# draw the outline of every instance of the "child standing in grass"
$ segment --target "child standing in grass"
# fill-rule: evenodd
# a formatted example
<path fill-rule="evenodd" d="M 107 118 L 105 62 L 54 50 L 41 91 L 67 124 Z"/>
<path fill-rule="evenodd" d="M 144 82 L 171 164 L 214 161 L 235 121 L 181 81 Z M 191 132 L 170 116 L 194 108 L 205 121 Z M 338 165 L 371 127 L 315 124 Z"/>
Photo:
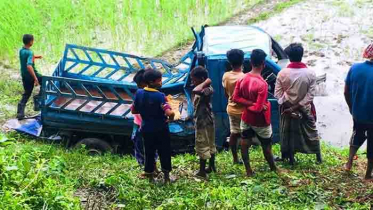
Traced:
<path fill-rule="evenodd" d="M 136 159 L 140 166 L 144 166 L 145 164 L 144 151 L 144 147 L 143 138 L 141 134 L 141 129 L 142 119 L 140 114 L 134 114 L 134 122 L 133 131 L 131 139 L 133 141 L 134 145 L 134 154 Z M 136 83 L 138 88 L 141 89 L 145 88 L 147 85 L 145 82 L 144 78 L 144 74 L 146 70 L 142 69 L 136 73 L 133 79 L 134 82 Z M 155 160 L 155 166 L 154 164 L 155 169 L 155 173 L 158 174 L 159 172 L 156 165 L 157 156 L 158 156 L 156 153 Z M 141 178 L 145 177 L 145 174 L 140 174 Z"/>
<path fill-rule="evenodd" d="M 159 154 L 161 163 L 162 171 L 164 174 L 164 179 L 165 183 L 170 182 L 171 160 L 171 153 L 170 136 L 167 116 L 171 121 L 174 117 L 174 113 L 166 102 L 165 95 L 157 90 L 162 87 L 162 74 L 158 71 L 148 69 L 144 74 L 144 80 L 147 85 L 144 89 L 139 89 L 136 93 L 134 103 L 132 107 L 132 114 L 140 114 L 142 119 L 141 127 L 145 151 L 145 172 L 150 181 L 154 181 L 155 159 L 156 151 Z"/>
<path fill-rule="evenodd" d="M 24 92 L 20 101 L 17 108 L 17 119 L 23 119 L 25 116 L 25 108 L 35 86 L 39 86 L 41 82 L 42 76 L 43 75 L 39 74 L 35 67 L 35 59 L 41 59 L 43 56 L 35 56 L 31 48 L 34 42 L 34 37 L 30 34 L 25 34 L 23 37 L 23 41 L 24 45 L 19 52 L 20 66 L 22 81 Z"/>
<path fill-rule="evenodd" d="M 195 145 L 196 151 L 200 159 L 200 166 L 199 170 L 196 175 L 200 177 L 207 178 L 207 173 L 216 172 L 215 161 L 215 155 L 216 151 L 215 142 L 215 134 L 214 121 L 211 104 L 211 98 L 213 93 L 213 89 L 211 86 L 211 81 L 208 77 L 208 72 L 204 67 L 199 66 L 194 68 L 191 72 L 191 78 L 192 84 L 196 87 L 193 89 L 194 97 L 194 120 L 196 133 L 195 138 Z M 208 158 L 209 160 L 209 166 L 206 170 L 206 164 Z"/>

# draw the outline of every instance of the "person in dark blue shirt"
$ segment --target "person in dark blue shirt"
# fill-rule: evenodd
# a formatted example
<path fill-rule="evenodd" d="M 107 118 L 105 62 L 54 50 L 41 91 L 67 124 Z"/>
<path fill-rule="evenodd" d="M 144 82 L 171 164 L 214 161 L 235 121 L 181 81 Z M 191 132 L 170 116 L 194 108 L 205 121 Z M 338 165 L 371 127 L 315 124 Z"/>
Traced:
<path fill-rule="evenodd" d="M 156 150 L 160 158 L 162 171 L 164 174 L 164 179 L 165 183 L 171 182 L 169 174 L 171 170 L 171 153 L 170 136 L 168 124 L 168 120 L 173 120 L 174 114 L 167 102 L 165 98 L 165 95 L 157 90 L 162 87 L 162 75 L 159 71 L 153 70 L 147 70 L 144 74 L 144 79 L 148 86 L 143 89 L 139 89 L 136 93 L 134 103 L 132 107 L 132 114 L 140 114 L 142 119 L 141 131 L 143 136 L 145 152 L 145 172 L 150 181 L 154 181 L 155 160 Z"/>
<path fill-rule="evenodd" d="M 364 53 L 364 58 L 369 59 L 363 63 L 358 63 L 353 65 L 348 73 L 345 83 L 345 98 L 348 105 L 354 121 L 353 134 L 350 143 L 350 150 L 349 159 L 345 166 L 346 171 L 351 170 L 354 156 L 355 156 L 358 150 L 367 138 L 367 157 L 368 161 L 366 174 L 364 179 L 368 181 L 373 181 L 372 173 L 373 169 L 373 93 L 373 44 L 370 44 L 366 49 Z"/>
<path fill-rule="evenodd" d="M 137 161 L 142 168 L 145 164 L 145 160 L 144 149 L 143 138 L 141 133 L 141 129 L 142 121 L 140 114 L 134 114 L 134 119 L 133 132 L 131 138 L 134 144 L 134 155 Z M 147 69 L 142 69 L 137 72 L 136 73 L 133 79 L 133 80 L 137 85 L 138 89 L 142 89 L 146 87 L 147 85 L 145 82 L 144 78 L 144 74 Z M 155 162 L 155 175 L 159 174 L 156 164 L 158 156 L 156 153 Z M 144 173 L 140 175 L 141 178 L 145 178 L 146 174 Z"/>

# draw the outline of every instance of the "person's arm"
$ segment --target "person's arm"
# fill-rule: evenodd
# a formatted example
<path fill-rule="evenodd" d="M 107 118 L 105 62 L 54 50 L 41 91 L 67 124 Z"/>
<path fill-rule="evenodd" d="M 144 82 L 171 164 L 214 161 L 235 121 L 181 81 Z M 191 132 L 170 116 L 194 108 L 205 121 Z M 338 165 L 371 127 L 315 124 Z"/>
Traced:
<path fill-rule="evenodd" d="M 284 92 L 281 80 L 282 78 L 281 74 L 280 72 L 276 80 L 274 95 L 278 100 L 278 102 L 280 105 L 284 103 L 284 101 L 285 95 L 284 97 L 285 92 Z"/>
<path fill-rule="evenodd" d="M 293 112 L 294 111 L 298 110 L 298 109 L 302 106 L 298 104 L 294 105 L 293 106 L 290 102 L 286 102 L 282 104 L 286 107 L 288 107 L 280 114 L 289 114 Z"/>
<path fill-rule="evenodd" d="M 34 80 L 34 86 L 38 86 L 40 85 L 38 79 L 36 75 L 33 67 L 32 66 L 34 62 L 33 59 L 33 55 L 34 54 L 30 53 L 27 60 L 27 69 L 30 74 Z"/>
<path fill-rule="evenodd" d="M 229 99 L 229 95 L 228 95 L 225 82 L 226 80 L 226 75 L 223 75 L 222 84 L 222 85 L 224 89 L 224 94 L 227 99 Z"/>
<path fill-rule="evenodd" d="M 351 75 L 352 69 L 350 69 L 345 80 L 345 84 L 344 93 L 345 100 L 349 108 L 350 113 L 352 113 L 352 103 L 350 90 L 351 82 Z"/>
<path fill-rule="evenodd" d="M 245 106 L 248 107 L 253 105 L 253 102 L 245 99 L 245 98 L 242 97 L 242 94 L 240 89 L 240 85 L 242 81 L 243 80 L 238 80 L 236 84 L 234 92 L 232 98 L 234 102 Z"/>
<path fill-rule="evenodd" d="M 139 114 L 139 113 L 136 109 L 134 105 L 135 104 L 132 104 L 131 109 L 131 113 L 134 114 Z"/>
<path fill-rule="evenodd" d="M 197 94 L 201 94 L 203 90 L 207 87 L 211 85 L 212 82 L 210 78 L 207 78 L 204 82 L 200 84 L 193 89 L 193 93 Z"/>
<path fill-rule="evenodd" d="M 167 97 L 164 96 L 162 102 L 161 107 L 165 113 L 165 114 L 171 121 L 174 120 L 175 114 L 172 110 L 171 106 L 168 103 L 168 101 Z"/>
<path fill-rule="evenodd" d="M 264 110 L 267 99 L 268 93 L 268 85 L 265 85 L 259 90 L 257 100 L 253 105 L 248 107 L 248 110 L 253 111 L 251 112 L 259 113 L 263 111 Z"/>
<path fill-rule="evenodd" d="M 349 108 L 350 114 L 352 111 L 352 107 L 351 96 L 349 91 L 349 87 L 346 83 L 344 90 L 344 94 L 345 100 Z"/>
<path fill-rule="evenodd" d="M 137 91 L 136 94 L 135 94 L 133 102 L 131 108 L 131 113 L 134 114 L 140 114 L 136 108 L 136 105 L 137 107 L 139 102 L 138 100 L 138 96 L 137 92 L 138 93 Z"/>
<path fill-rule="evenodd" d="M 40 59 L 44 58 L 40 55 L 38 55 L 33 57 L 36 59 Z"/>

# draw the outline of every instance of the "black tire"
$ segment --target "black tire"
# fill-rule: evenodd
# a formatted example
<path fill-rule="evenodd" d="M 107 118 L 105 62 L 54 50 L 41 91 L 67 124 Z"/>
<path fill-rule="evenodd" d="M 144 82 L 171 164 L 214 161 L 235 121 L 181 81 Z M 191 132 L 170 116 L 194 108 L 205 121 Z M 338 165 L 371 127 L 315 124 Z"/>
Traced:
<path fill-rule="evenodd" d="M 87 138 L 80 140 L 75 146 L 75 148 L 81 148 L 82 145 L 85 145 L 86 150 L 88 150 L 88 154 L 95 155 L 100 155 L 107 152 L 112 152 L 113 150 L 113 148 L 108 143 L 103 140 L 96 138 Z"/>

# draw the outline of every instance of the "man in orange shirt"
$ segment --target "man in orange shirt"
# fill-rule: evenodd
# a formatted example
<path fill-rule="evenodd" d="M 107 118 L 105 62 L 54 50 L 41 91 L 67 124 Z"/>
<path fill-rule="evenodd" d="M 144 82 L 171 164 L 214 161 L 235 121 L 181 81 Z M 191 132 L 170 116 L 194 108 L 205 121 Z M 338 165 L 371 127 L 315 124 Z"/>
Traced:
<path fill-rule="evenodd" d="M 237 143 L 241 133 L 240 129 L 241 117 L 244 107 L 240 104 L 235 103 L 232 98 L 235 87 L 238 80 L 242 79 L 246 75 L 242 71 L 243 64 L 244 60 L 244 51 L 237 49 L 233 49 L 228 51 L 226 55 L 229 62 L 233 70 L 227 72 L 223 75 L 222 84 L 225 90 L 225 94 L 228 99 L 227 112 L 229 117 L 230 129 L 230 134 L 229 145 L 230 145 L 233 157 L 233 164 L 240 164 L 237 154 Z"/>

